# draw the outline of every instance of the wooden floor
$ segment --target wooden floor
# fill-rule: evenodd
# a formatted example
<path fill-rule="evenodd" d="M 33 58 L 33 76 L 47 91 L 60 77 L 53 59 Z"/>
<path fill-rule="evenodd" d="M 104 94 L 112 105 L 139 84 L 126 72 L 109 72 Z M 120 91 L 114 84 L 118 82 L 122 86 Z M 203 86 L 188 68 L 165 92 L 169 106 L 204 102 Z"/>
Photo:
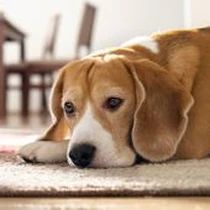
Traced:
<path fill-rule="evenodd" d="M 29 210 L 32 209 L 69 209 L 78 210 L 76 209 L 85 210 L 105 210 L 110 209 L 135 210 L 143 210 L 141 209 L 150 210 L 210 210 L 210 197 L 145 197 L 111 197 L 107 198 L 103 197 L 98 198 L 96 197 L 92 197 L 88 198 L 0 198 L 0 210 L 21 209 Z M 35 132 L 42 132 L 48 126 L 50 121 L 48 116 L 41 116 L 37 114 L 31 114 L 27 120 L 22 118 L 17 114 L 10 114 L 5 122 L 0 121 L 0 128 L 15 129 L 27 130 Z"/>
<path fill-rule="evenodd" d="M 168 197 L 170 198 L 165 197 L 161 198 L 162 197 L 155 197 L 153 198 L 149 197 L 145 198 L 141 197 L 128 198 L 122 197 L 124 198 L 0 198 L 0 209 L 5 210 L 23 209 L 27 210 L 34 209 L 57 209 L 88 210 L 109 210 L 107 209 L 116 210 L 176 210 L 210 210 L 210 198 L 204 197 Z"/>
<path fill-rule="evenodd" d="M 42 115 L 37 113 L 33 113 L 27 118 L 22 117 L 17 113 L 12 113 L 8 114 L 7 118 L 3 120 L 0 120 L 0 128 L 17 129 L 26 130 L 30 130 L 34 132 L 41 132 L 47 128 L 47 127 L 50 123 L 50 116 L 47 114 Z"/>

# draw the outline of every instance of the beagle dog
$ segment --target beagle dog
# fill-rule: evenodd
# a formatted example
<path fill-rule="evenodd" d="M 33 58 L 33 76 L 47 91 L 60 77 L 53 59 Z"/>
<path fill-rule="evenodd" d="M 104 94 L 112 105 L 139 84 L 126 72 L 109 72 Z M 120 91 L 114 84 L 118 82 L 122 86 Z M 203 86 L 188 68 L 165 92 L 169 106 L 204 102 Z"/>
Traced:
<path fill-rule="evenodd" d="M 68 160 L 69 164 L 81 168 L 90 167 L 101 168 L 130 166 L 135 163 L 136 157 L 140 156 L 148 161 L 157 162 L 174 159 L 202 158 L 210 154 L 210 28 L 199 28 L 201 29 L 183 30 L 159 33 L 148 37 L 136 39 L 117 48 L 99 52 L 69 63 L 61 69 L 52 89 L 50 104 L 52 119 L 52 124 L 40 139 L 21 148 L 18 154 L 27 161 L 32 162 L 54 163 Z"/>

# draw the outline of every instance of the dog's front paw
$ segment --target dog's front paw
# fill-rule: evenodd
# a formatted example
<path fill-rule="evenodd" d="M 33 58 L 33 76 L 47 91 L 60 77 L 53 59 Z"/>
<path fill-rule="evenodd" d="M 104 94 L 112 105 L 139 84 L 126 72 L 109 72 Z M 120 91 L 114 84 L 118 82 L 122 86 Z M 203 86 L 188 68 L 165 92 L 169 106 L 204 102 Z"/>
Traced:
<path fill-rule="evenodd" d="M 68 141 L 55 142 L 49 141 L 38 141 L 26 145 L 19 149 L 18 154 L 21 158 L 27 162 L 38 163 L 36 162 L 45 163 L 51 163 L 62 162 L 66 161 L 66 154 L 68 143 Z"/>

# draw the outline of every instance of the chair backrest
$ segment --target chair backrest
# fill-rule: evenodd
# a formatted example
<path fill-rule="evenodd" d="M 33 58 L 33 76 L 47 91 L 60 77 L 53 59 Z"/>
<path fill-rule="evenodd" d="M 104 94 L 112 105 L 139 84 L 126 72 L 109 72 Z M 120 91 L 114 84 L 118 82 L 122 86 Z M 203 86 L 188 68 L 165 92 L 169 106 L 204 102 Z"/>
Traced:
<path fill-rule="evenodd" d="M 84 8 L 83 16 L 82 19 L 78 36 L 78 41 L 77 39 L 75 54 L 76 58 L 79 58 L 80 56 L 80 51 L 81 47 L 86 47 L 87 51 L 87 53 L 90 53 L 91 49 L 91 45 L 93 30 L 95 17 L 96 11 L 96 7 L 92 5 L 89 3 L 85 3 Z"/>
<path fill-rule="evenodd" d="M 46 39 L 44 43 L 44 46 L 42 54 L 42 59 L 53 58 L 54 54 L 55 44 L 57 37 L 58 30 L 60 23 L 60 18 L 61 18 L 60 14 L 56 14 L 51 18 L 49 27 L 47 32 Z"/>

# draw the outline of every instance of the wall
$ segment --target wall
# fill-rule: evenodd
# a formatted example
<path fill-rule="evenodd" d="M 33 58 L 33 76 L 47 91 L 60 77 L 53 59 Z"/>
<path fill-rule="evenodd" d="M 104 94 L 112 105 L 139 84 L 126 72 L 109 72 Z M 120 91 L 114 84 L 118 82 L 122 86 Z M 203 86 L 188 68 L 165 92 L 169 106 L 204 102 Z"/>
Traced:
<path fill-rule="evenodd" d="M 89 0 L 98 7 L 97 20 L 95 26 L 95 32 L 93 38 L 93 49 L 99 49 L 107 47 L 116 46 L 125 41 L 135 36 L 148 34 L 154 31 L 176 28 L 184 27 L 185 20 L 184 11 L 184 4 L 182 0 L 171 1 L 167 0 Z M 81 13 L 83 8 L 84 0 L 38 0 L 34 1 L 30 0 L 0 0 L 0 7 L 4 12 L 12 21 L 21 26 L 22 29 L 27 32 L 28 37 L 26 42 L 27 46 L 27 59 L 38 59 L 41 54 L 45 33 L 50 16 L 57 12 L 62 14 L 61 25 L 56 50 L 56 56 L 59 57 L 66 58 L 71 57 L 74 53 L 75 44 L 81 18 Z M 7 62 L 13 62 L 17 61 L 17 46 L 13 44 L 5 46 L 6 53 L 5 60 Z M 19 101 L 17 93 L 14 92 L 10 94 L 9 110 L 17 110 L 19 106 Z M 37 92 L 33 92 L 33 100 L 37 103 L 31 103 L 33 110 L 37 110 L 38 104 L 36 97 Z M 15 77 L 10 79 L 12 83 L 17 82 Z M 16 105 L 13 102 L 15 99 Z"/>
<path fill-rule="evenodd" d="M 172 1 L 164 0 L 113 0 L 105 0 L 107 1 L 99 0 L 95 0 L 94 3 L 98 6 L 101 11 L 99 11 L 94 43 L 95 48 L 103 48 L 109 46 L 117 45 L 134 37 L 140 35 L 150 34 L 151 32 L 175 28 L 179 28 L 184 26 L 183 17 L 184 17 L 183 10 L 183 1 L 181 0 Z"/>
<path fill-rule="evenodd" d="M 185 6 L 187 16 L 186 17 L 186 26 L 193 27 L 197 27 L 210 26 L 210 1 L 208 0 L 201 0 L 203 1 L 195 0 L 185 0 L 186 8 Z"/>

